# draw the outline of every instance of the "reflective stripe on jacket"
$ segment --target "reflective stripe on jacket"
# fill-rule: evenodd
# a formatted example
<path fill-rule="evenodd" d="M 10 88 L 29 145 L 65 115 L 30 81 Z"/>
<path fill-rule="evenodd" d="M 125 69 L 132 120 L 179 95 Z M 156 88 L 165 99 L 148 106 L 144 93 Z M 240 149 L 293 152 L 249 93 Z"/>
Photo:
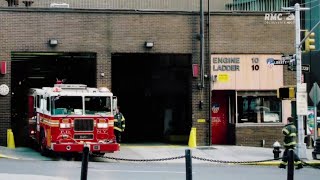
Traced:
<path fill-rule="evenodd" d="M 292 123 L 287 124 L 282 130 L 282 133 L 285 135 L 284 140 L 284 146 L 286 147 L 291 146 L 295 146 L 296 144 L 296 136 L 297 130 L 294 124 Z"/>
<path fill-rule="evenodd" d="M 117 113 L 114 117 L 114 129 L 118 131 L 123 132 L 125 128 L 125 119 L 122 113 L 121 112 Z"/>

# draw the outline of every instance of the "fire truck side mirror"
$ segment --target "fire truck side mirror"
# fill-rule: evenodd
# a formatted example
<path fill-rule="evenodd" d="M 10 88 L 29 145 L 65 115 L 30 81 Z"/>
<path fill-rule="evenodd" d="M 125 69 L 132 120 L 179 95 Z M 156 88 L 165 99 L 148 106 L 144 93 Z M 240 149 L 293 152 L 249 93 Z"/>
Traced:
<path fill-rule="evenodd" d="M 117 98 L 118 97 L 114 96 L 112 98 L 112 104 L 113 114 L 117 113 L 116 112 L 117 106 Z"/>

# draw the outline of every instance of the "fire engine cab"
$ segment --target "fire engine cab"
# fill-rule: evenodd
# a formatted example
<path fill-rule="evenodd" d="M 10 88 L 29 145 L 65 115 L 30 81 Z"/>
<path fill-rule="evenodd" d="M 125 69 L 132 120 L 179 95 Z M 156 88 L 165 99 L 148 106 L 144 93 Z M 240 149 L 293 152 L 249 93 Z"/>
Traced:
<path fill-rule="evenodd" d="M 114 115 L 117 105 L 117 99 L 108 88 L 90 88 L 82 84 L 55 84 L 54 87 L 31 88 L 29 94 L 29 110 L 28 114 L 29 124 L 29 137 L 37 144 L 42 155 L 46 155 L 50 151 L 64 153 L 82 153 L 84 146 L 89 147 L 90 153 L 99 154 L 118 151 L 121 146 L 115 141 L 114 130 Z"/>

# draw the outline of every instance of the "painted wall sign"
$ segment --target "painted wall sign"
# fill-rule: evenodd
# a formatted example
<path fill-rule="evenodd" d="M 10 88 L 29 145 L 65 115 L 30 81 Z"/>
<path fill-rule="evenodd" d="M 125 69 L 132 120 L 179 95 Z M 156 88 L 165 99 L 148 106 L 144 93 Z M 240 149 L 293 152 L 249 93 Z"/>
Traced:
<path fill-rule="evenodd" d="M 217 81 L 213 82 L 212 86 L 212 90 L 274 90 L 282 86 L 283 86 L 283 66 L 275 65 L 275 60 L 282 59 L 282 54 L 211 54 L 211 74 L 217 77 Z M 272 63 L 270 60 L 273 59 Z"/>
<path fill-rule="evenodd" d="M 239 65 L 240 61 L 240 58 L 238 57 L 216 57 L 212 58 L 212 60 L 213 65 L 212 66 L 213 71 L 240 71 L 240 67 Z"/>
<path fill-rule="evenodd" d="M 205 123 L 206 121 L 206 119 L 197 119 L 197 122 L 200 123 Z"/>
<path fill-rule="evenodd" d="M 229 74 L 225 73 L 219 73 L 217 76 L 218 83 L 219 82 L 229 82 Z"/>
<path fill-rule="evenodd" d="M 218 66 L 214 65 L 213 66 L 213 70 L 216 71 L 238 71 L 240 70 L 239 67 L 240 69 L 239 65 L 216 65 Z"/>

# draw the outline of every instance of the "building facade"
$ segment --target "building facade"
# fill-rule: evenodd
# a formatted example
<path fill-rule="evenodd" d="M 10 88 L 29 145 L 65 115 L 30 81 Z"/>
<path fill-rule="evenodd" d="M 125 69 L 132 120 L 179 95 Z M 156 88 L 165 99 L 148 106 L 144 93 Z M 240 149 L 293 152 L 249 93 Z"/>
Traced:
<path fill-rule="evenodd" d="M 0 11 L 1 35 L 1 47 L 0 56 L 6 67 L 6 71 L 0 76 L 0 84 L 7 84 L 10 90 L 9 94 L 0 97 L 0 144 L 5 146 L 7 128 L 13 128 L 17 142 L 23 145 L 26 110 L 25 93 L 29 87 L 53 85 L 55 78 L 66 78 L 68 83 L 83 83 L 98 87 L 107 86 L 117 95 L 128 124 L 124 141 L 133 142 L 158 141 L 187 143 L 191 127 L 197 127 L 197 141 L 199 145 L 222 144 L 230 144 L 260 146 L 263 141 L 267 147 L 282 137 L 280 130 L 290 112 L 289 102 L 276 101 L 276 89 L 282 86 L 295 84 L 294 74 L 285 67 L 268 63 L 270 58 L 278 59 L 284 54 L 294 54 L 294 25 L 270 23 L 265 21 L 265 13 L 227 12 L 211 12 L 209 26 L 204 29 L 205 40 L 203 63 L 203 80 L 197 70 L 200 66 L 200 19 L 199 12 L 187 11 L 177 11 L 147 10 L 139 11 L 132 9 L 87 9 L 27 8 L 1 7 Z M 248 109 L 262 106 L 252 114 Z M 154 45 L 148 48 L 145 42 L 150 42 Z M 57 44 L 50 44 L 51 40 L 56 40 Z M 209 22 L 205 13 L 205 23 Z"/>

